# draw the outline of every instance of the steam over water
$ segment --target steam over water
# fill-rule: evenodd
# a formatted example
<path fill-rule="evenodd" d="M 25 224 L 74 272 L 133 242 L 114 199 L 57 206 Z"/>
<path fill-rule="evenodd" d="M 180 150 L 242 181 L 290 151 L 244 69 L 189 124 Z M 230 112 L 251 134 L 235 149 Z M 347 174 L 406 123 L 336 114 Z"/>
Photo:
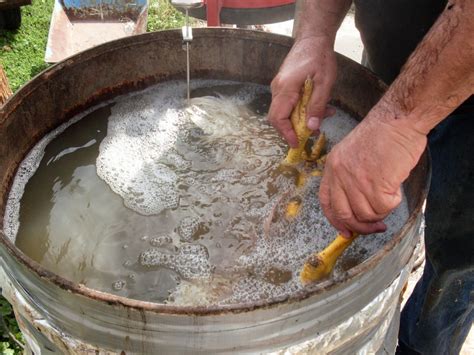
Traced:
<path fill-rule="evenodd" d="M 316 197 L 321 177 L 310 177 L 304 187 L 295 188 L 297 172 L 294 168 L 282 168 L 280 164 L 288 148 L 265 118 L 270 100 L 268 89 L 262 86 L 212 81 L 194 81 L 192 103 L 188 108 L 183 98 L 186 84 L 180 82 L 167 82 L 140 93 L 122 97 L 87 112 L 49 135 L 33 149 L 20 168 L 11 193 L 5 219 L 5 231 L 21 250 L 48 269 L 68 279 L 99 290 L 137 299 L 186 305 L 231 304 L 270 299 L 300 290 L 298 273 L 308 255 L 324 248 L 337 234 L 323 216 Z M 385 234 L 358 238 L 338 263 L 333 277 L 342 277 L 346 270 L 366 259 L 380 248 L 403 225 L 408 215 L 405 201 L 386 221 L 389 227 Z M 335 117 L 325 121 L 323 127 L 331 147 L 355 126 L 355 121 L 339 110 Z M 293 198 L 303 201 L 299 216 L 290 220 L 285 217 L 285 207 Z"/>

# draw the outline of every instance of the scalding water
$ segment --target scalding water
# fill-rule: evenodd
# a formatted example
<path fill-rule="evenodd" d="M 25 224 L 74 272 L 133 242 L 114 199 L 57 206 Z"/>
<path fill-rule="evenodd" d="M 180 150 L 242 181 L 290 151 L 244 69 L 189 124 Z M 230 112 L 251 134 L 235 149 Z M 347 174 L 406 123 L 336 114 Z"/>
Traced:
<path fill-rule="evenodd" d="M 21 250 L 47 268 L 66 278 L 96 289 L 138 299 L 187 305 L 232 304 L 279 297 L 299 290 L 298 272 L 309 254 L 323 248 L 336 234 L 323 216 L 316 197 L 321 177 L 311 177 L 303 188 L 295 188 L 296 170 L 281 168 L 280 164 L 288 147 L 264 118 L 271 97 L 266 87 L 250 84 L 210 81 L 193 81 L 191 105 L 187 106 L 182 94 L 186 87 L 185 82 L 167 82 L 140 93 L 122 97 L 88 111 L 46 137 L 32 150 L 19 169 L 10 197 L 5 219 L 5 231 Z M 360 238 L 353 244 L 338 264 L 333 277 L 341 277 L 346 270 L 366 259 L 382 246 L 403 224 L 408 215 L 405 201 L 387 220 L 389 228 L 387 233 Z M 339 110 L 335 117 L 324 121 L 323 128 L 331 147 L 354 127 L 355 121 Z M 296 197 L 303 202 L 299 215 L 291 220 L 285 218 L 284 210 L 288 202 Z"/>

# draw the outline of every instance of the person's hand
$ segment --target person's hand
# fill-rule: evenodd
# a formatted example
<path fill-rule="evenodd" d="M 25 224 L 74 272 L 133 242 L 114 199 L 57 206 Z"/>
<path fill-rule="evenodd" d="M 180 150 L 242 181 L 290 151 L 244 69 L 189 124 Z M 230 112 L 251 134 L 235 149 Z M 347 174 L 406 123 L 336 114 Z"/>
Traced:
<path fill-rule="evenodd" d="M 332 149 L 327 159 L 319 193 L 320 201 L 324 213 L 332 225 L 340 232 L 348 237 L 354 232 L 362 234 L 368 234 L 386 231 L 386 226 L 382 221 L 401 201 L 401 184 L 407 177 L 418 161 L 425 148 L 427 140 L 426 135 L 408 126 L 407 119 L 396 119 L 386 120 L 378 118 L 376 113 L 371 112 L 351 133 Z"/>
<path fill-rule="evenodd" d="M 291 112 L 298 102 L 305 79 L 309 77 L 313 79 L 314 87 L 308 106 L 308 129 L 317 130 L 323 118 L 332 114 L 334 111 L 326 107 L 329 100 L 331 90 L 336 77 L 337 65 L 332 41 L 325 37 L 306 37 L 296 41 L 277 74 L 271 84 L 272 96 L 272 102 L 269 110 L 268 119 L 293 149 L 298 146 L 298 141 L 290 120 Z"/>

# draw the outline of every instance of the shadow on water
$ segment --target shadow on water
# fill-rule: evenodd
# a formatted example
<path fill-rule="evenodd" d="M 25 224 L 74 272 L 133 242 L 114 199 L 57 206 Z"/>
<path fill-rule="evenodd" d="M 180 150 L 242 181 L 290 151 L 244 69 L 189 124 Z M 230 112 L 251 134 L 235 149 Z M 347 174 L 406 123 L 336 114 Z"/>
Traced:
<path fill-rule="evenodd" d="M 54 205 L 54 193 L 58 188 L 69 185 L 74 175 L 74 170 L 80 166 L 94 165 L 99 149 L 100 144 L 107 132 L 107 119 L 111 113 L 111 105 L 101 108 L 86 116 L 79 122 L 69 126 L 66 130 L 47 145 L 44 155 L 36 172 L 25 186 L 25 190 L 21 200 L 20 215 L 20 225 L 16 245 L 24 252 L 35 260 L 39 262 L 48 249 L 48 244 L 46 240 L 42 243 L 35 243 L 32 250 L 32 244 L 28 242 L 28 238 L 37 238 L 48 235 L 47 231 L 48 225 L 35 224 L 34 229 L 31 223 L 27 223 L 29 216 L 35 216 L 39 219 L 48 220 L 48 216 Z M 83 154 L 77 155 L 69 153 L 82 149 Z M 91 134 L 86 136 L 81 133 L 84 128 Z M 54 179 L 50 179 L 52 175 L 56 175 Z M 76 129 L 80 123 L 81 129 Z M 64 146 L 71 147 L 64 150 Z"/>

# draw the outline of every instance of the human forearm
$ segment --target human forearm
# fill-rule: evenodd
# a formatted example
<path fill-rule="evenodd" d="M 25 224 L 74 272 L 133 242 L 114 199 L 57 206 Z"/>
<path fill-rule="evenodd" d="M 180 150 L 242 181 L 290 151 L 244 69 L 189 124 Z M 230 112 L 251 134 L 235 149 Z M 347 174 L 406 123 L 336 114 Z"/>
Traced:
<path fill-rule="evenodd" d="M 384 230 L 383 220 L 400 202 L 402 197 L 401 186 L 417 163 L 426 146 L 428 132 L 474 92 L 474 45 L 473 41 L 474 23 L 469 18 L 474 12 L 474 0 L 451 0 L 446 9 L 409 59 L 400 74 L 379 102 L 353 131 L 331 150 L 327 159 L 319 194 L 323 210 L 330 222 L 341 232 L 348 236 L 353 232 L 364 234 L 378 232 Z"/>
<path fill-rule="evenodd" d="M 296 33 L 296 41 L 311 36 L 322 37 L 326 37 L 334 42 L 337 31 L 353 0 L 302 0 L 302 11 L 298 14 Z"/>
<path fill-rule="evenodd" d="M 444 11 L 404 66 L 400 74 L 379 103 L 374 108 L 370 116 L 377 116 L 389 123 L 402 128 L 407 128 L 426 135 L 433 127 L 448 115 L 474 92 L 474 21 L 470 18 L 474 12 L 474 0 L 451 0 Z"/>

